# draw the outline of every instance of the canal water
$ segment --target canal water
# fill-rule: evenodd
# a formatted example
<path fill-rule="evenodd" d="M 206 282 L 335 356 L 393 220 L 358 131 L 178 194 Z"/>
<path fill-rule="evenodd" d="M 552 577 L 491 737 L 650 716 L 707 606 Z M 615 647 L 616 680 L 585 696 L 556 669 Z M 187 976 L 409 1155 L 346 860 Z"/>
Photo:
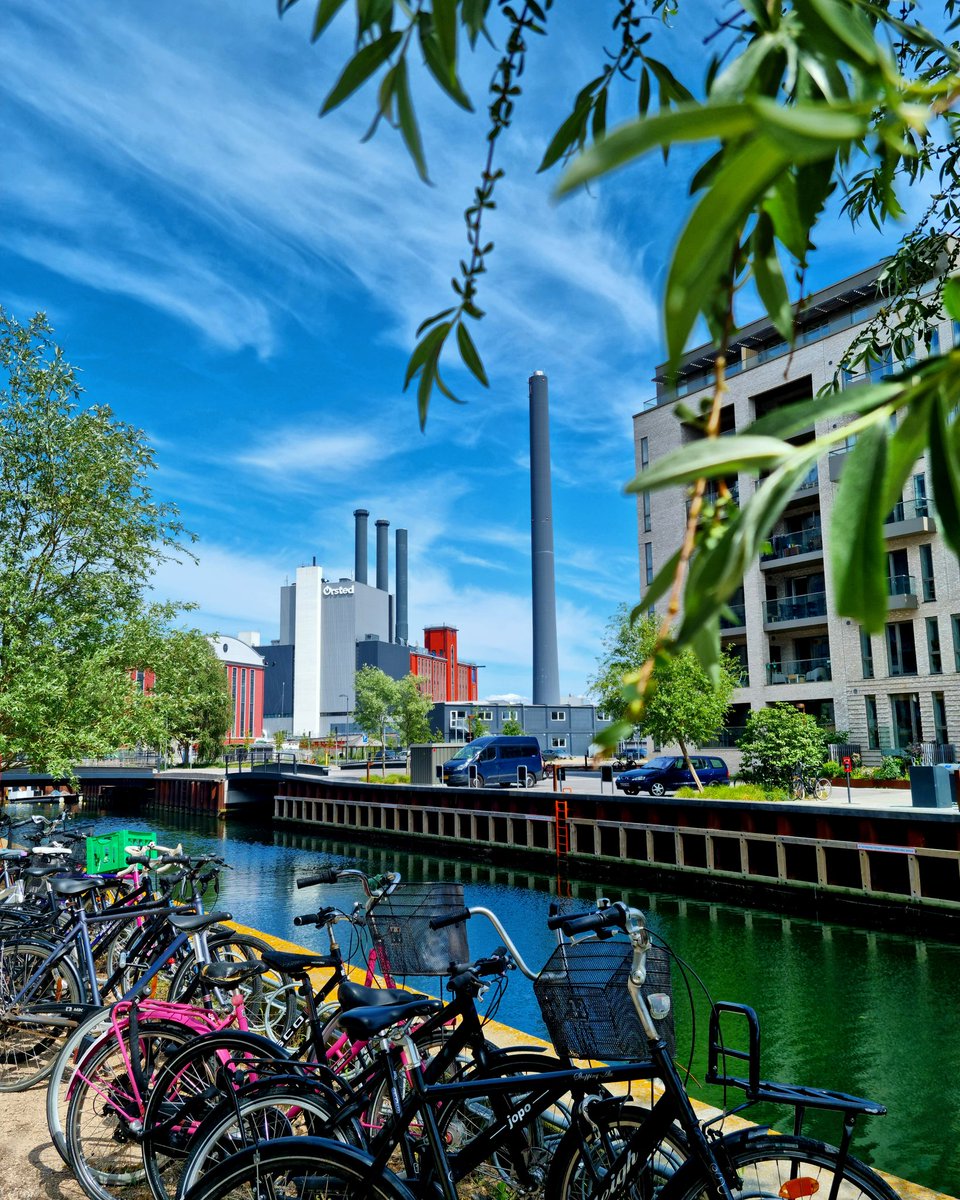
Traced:
<path fill-rule="evenodd" d="M 951 1196 L 960 1197 L 960 946 L 704 902 L 572 879 L 564 885 L 585 910 L 602 893 L 646 910 L 649 925 L 691 969 L 692 1005 L 676 968 L 672 979 L 679 1062 L 685 1063 L 692 1053 L 690 1094 L 712 1104 L 723 1102 L 718 1089 L 704 1087 L 708 1003 L 705 996 L 748 1004 L 759 1013 L 762 1033 L 762 1073 L 765 1078 L 842 1090 L 883 1102 L 889 1115 L 862 1121 L 855 1136 L 855 1154 L 876 1166 Z M 166 813 L 137 818 L 134 827 L 156 831 L 158 839 L 193 851 L 216 850 L 229 862 L 218 904 L 240 922 L 317 949 L 326 949 L 325 937 L 315 929 L 293 928 L 292 917 L 331 902 L 347 909 L 360 892 L 343 884 L 298 891 L 294 882 L 324 863 L 355 866 L 372 872 L 398 868 L 406 881 L 462 879 L 467 904 L 495 909 L 525 960 L 535 969 L 545 963 L 557 942 L 545 927 L 548 903 L 557 893 L 557 880 L 539 874 L 344 843 L 232 819 L 183 822 Z M 514 971 L 496 1018 L 538 1037 L 547 1036 L 529 981 Z M 495 948 L 500 938 L 479 917 L 469 923 L 470 952 L 475 956 Z M 834 1117 L 812 1115 L 806 1130 L 833 1143 L 840 1133 Z M 130 825 L 130 819 L 98 820 L 97 833 Z M 751 1116 L 787 1128 L 783 1110 Z"/>

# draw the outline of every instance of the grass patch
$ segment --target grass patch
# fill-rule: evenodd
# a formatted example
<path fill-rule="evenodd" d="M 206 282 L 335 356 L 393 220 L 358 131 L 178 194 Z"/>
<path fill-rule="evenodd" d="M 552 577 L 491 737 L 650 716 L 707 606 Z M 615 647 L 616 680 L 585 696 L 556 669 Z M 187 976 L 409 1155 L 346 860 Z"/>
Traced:
<path fill-rule="evenodd" d="M 410 777 L 406 774 L 394 773 L 386 775 L 385 777 L 371 773 L 369 780 L 370 783 L 383 784 L 410 784 Z"/>
<path fill-rule="evenodd" d="M 689 798 L 750 801 L 773 802 L 788 800 L 788 793 L 782 789 L 765 789 L 759 785 L 747 784 L 736 784 L 727 786 L 717 785 L 704 787 L 702 793 L 691 787 L 680 788 L 675 793 L 677 797 Z"/>

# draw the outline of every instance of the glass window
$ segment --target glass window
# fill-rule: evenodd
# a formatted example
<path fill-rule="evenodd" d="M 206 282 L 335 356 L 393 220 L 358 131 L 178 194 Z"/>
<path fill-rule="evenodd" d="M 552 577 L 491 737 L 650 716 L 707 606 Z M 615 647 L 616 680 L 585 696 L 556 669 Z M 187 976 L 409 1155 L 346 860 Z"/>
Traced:
<path fill-rule="evenodd" d="M 519 718 L 519 710 L 515 709 L 500 709 L 500 717 L 502 722 L 505 722 L 509 720 L 517 721 Z"/>
<path fill-rule="evenodd" d="M 926 543 L 919 546 L 921 572 L 922 594 L 924 601 L 932 601 L 936 599 L 936 593 L 933 567 L 932 544 Z"/>
<path fill-rule="evenodd" d="M 650 532 L 652 527 L 651 522 L 651 501 L 649 491 L 642 493 L 642 508 L 643 532 Z"/>
<path fill-rule="evenodd" d="M 557 722 L 564 722 L 566 719 L 566 712 L 563 710 L 552 710 L 550 720 Z"/>
<path fill-rule="evenodd" d="M 871 636 L 861 629 L 860 634 L 861 659 L 862 667 L 862 675 L 864 679 L 873 678 L 875 673 L 874 667 Z"/>
<path fill-rule="evenodd" d="M 944 692 L 932 692 L 932 701 L 934 724 L 934 733 L 935 739 L 940 745 L 949 742 L 945 700 Z"/>
<path fill-rule="evenodd" d="M 913 487 L 915 506 L 915 511 L 914 515 L 917 517 L 924 517 L 929 515 L 929 507 L 927 494 L 925 474 L 921 473 L 913 476 Z"/>
<path fill-rule="evenodd" d="M 938 619 L 936 617 L 926 618 L 926 628 L 928 652 L 929 670 L 931 674 L 942 673 L 942 660 L 939 635 Z"/>
<path fill-rule="evenodd" d="M 890 697 L 895 743 L 896 748 L 904 748 L 913 743 L 922 741 L 923 737 L 919 698 L 917 692 L 907 694 L 892 694 Z"/>
<path fill-rule="evenodd" d="M 567 738 L 564 736 L 551 736 L 551 749 L 557 750 L 566 748 L 567 744 Z"/>
<path fill-rule="evenodd" d="M 879 737 L 879 727 L 876 697 L 870 694 L 864 697 L 865 701 L 868 749 L 879 749 L 880 744 Z"/>
<path fill-rule="evenodd" d="M 888 660 L 888 671 L 891 676 L 917 675 L 917 661 L 913 623 L 909 622 L 889 623 L 886 628 Z"/>
<path fill-rule="evenodd" d="M 654 578 L 653 551 L 652 543 L 644 543 L 644 565 L 645 583 L 647 587 L 652 583 Z"/>
<path fill-rule="evenodd" d="M 649 451 L 648 438 L 643 436 L 640 440 L 640 461 L 641 469 L 646 468 L 649 464 Z"/>
<path fill-rule="evenodd" d="M 493 710 L 487 709 L 477 710 L 477 717 L 484 722 L 492 722 L 493 718 Z"/>
<path fill-rule="evenodd" d="M 960 614 L 953 614 L 951 618 L 952 631 L 954 648 L 955 665 L 954 669 L 960 672 Z"/>

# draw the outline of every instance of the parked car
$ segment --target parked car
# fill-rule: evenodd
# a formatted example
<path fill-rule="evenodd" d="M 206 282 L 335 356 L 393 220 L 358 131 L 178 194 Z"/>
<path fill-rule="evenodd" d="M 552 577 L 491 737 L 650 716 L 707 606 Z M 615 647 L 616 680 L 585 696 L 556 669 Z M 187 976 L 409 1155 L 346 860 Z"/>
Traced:
<path fill-rule="evenodd" d="M 653 758 L 644 765 L 616 776 L 616 787 L 630 796 L 645 791 L 658 798 L 679 787 L 694 786 L 693 777 L 683 757 L 670 755 Z M 719 757 L 698 755 L 690 758 L 702 784 L 728 783 L 729 771 L 725 762 Z"/>
<path fill-rule="evenodd" d="M 476 785 L 480 787 L 491 785 L 509 786 L 518 782 L 518 766 L 526 767 L 526 786 L 532 787 L 546 776 L 538 738 L 528 736 L 488 735 L 476 739 L 460 748 L 452 758 L 443 764 L 443 779 L 448 786 L 470 786 L 470 766 L 476 766 Z"/>

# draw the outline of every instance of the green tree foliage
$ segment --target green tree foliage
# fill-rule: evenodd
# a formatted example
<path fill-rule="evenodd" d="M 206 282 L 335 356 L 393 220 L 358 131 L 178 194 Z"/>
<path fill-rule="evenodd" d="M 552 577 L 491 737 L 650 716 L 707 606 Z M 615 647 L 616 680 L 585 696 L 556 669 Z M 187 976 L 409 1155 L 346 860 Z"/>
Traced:
<path fill-rule="evenodd" d="M 175 608 L 147 604 L 143 594 L 158 563 L 178 553 L 184 532 L 174 507 L 154 501 L 149 485 L 155 458 L 141 431 L 115 419 L 106 406 L 82 407 L 75 373 L 51 338 L 52 330 L 41 313 L 24 327 L 0 308 L 0 722 L 0 770 L 20 762 L 60 774 L 83 756 L 97 756 L 142 739 L 150 725 L 129 671 L 141 665 Z"/>
<path fill-rule="evenodd" d="M 470 739 L 474 740 L 480 737 L 486 736 L 489 732 L 487 725 L 478 714 L 474 713 L 467 716 L 467 729 Z"/>
<path fill-rule="evenodd" d="M 393 726 L 396 706 L 396 681 L 377 668 L 368 665 L 361 668 L 355 675 L 355 692 L 354 721 L 361 730 L 378 741 L 382 750 L 386 747 L 388 727 Z"/>
<path fill-rule="evenodd" d="M 395 723 L 401 745 L 408 747 L 414 744 L 428 743 L 433 739 L 428 718 L 435 702 L 426 690 L 427 684 L 425 680 L 410 673 L 395 683 L 395 699 L 394 703 Z"/>
<path fill-rule="evenodd" d="M 784 339 L 794 341 L 792 295 L 802 292 L 825 203 L 839 188 L 849 218 L 883 227 L 906 211 L 905 191 L 919 185 L 931 202 L 881 276 L 888 302 L 837 368 L 876 362 L 887 345 L 899 360 L 925 335 L 930 313 L 942 307 L 960 320 L 960 280 L 953 278 L 924 300 L 931 274 L 951 275 L 958 263 L 958 200 L 960 45 L 955 40 L 958 0 L 941 0 L 945 36 L 930 31 L 916 0 L 732 0 L 721 9 L 685 0 L 619 0 L 610 37 L 608 9 L 597 5 L 597 67 L 574 93 L 540 162 L 541 169 L 566 165 L 557 189 L 562 195 L 680 144 L 691 147 L 690 210 L 664 273 L 663 324 L 669 363 L 674 369 L 701 321 L 716 345 L 714 396 L 699 412 L 678 408 L 678 416 L 699 427 L 704 438 L 653 464 L 630 488 L 690 487 L 689 516 L 681 546 L 648 588 L 642 607 L 667 599 L 667 616 L 654 653 L 632 680 L 624 721 L 601 735 L 613 746 L 641 716 L 659 655 L 691 646 L 711 673 L 720 670 L 719 617 L 804 476 L 838 442 L 856 434 L 857 445 L 846 461 L 829 537 L 836 607 L 870 632 L 882 628 L 886 612 L 882 523 L 920 454 L 925 452 L 945 543 L 960 552 L 960 425 L 954 411 L 960 389 L 960 355 L 939 352 L 879 385 L 843 389 L 769 413 L 733 437 L 718 437 L 728 347 L 740 324 L 742 297 L 756 295 Z M 440 373 L 441 356 L 454 343 L 465 366 L 482 385 L 487 378 L 469 327 L 481 319 L 476 290 L 493 246 L 483 228 L 502 177 L 494 158 L 520 99 L 524 63 L 547 32 L 550 1 L 492 5 L 489 0 L 386 0 L 376 5 L 357 0 L 354 50 L 323 104 L 327 112 L 379 75 L 372 129 L 382 121 L 398 129 L 421 175 L 426 176 L 426 153 L 411 99 L 410 78 L 419 66 L 458 106 L 471 109 L 457 66 L 464 46 L 503 45 L 489 86 L 487 152 L 466 218 L 468 250 L 453 281 L 453 303 L 421 323 L 404 383 L 417 382 L 419 419 L 424 422 L 434 387 L 453 398 Z M 669 67 L 670 18 L 679 14 L 689 37 L 699 29 L 706 51 L 684 64 L 704 77 L 681 82 Z M 703 506 L 707 482 L 739 473 L 763 479 L 739 505 Z M 314 37 L 322 36 L 345 0 L 317 0 Z M 608 129 L 614 98 L 637 115 Z M 823 432 L 799 445 L 790 440 L 817 420 Z M 295 0 L 279 0 L 281 13 Z"/>
<path fill-rule="evenodd" d="M 661 655 L 657 662 L 640 727 L 641 734 L 650 736 L 659 744 L 677 743 L 699 788 L 700 784 L 690 759 L 690 748 L 702 744 L 718 732 L 729 709 L 732 693 L 739 680 L 740 666 L 736 660 L 721 658 L 714 676 L 708 675 L 689 647 L 671 656 Z M 613 720 L 622 719 L 630 707 L 631 681 L 654 652 L 660 635 L 660 620 L 647 614 L 633 619 L 626 605 L 622 605 L 608 624 L 596 675 L 590 682 L 591 691 L 598 697 L 599 705 Z"/>
<path fill-rule="evenodd" d="M 519 736 L 523 735 L 523 729 L 519 721 L 513 718 L 509 718 L 503 722 L 501 733 L 506 736 Z"/>
<path fill-rule="evenodd" d="M 747 719 L 746 730 L 738 745 L 742 751 L 741 774 L 744 779 L 767 787 L 787 788 L 798 766 L 817 773 L 825 758 L 826 745 L 824 732 L 815 719 L 792 705 L 781 703 L 751 712 Z"/>
<path fill-rule="evenodd" d="M 153 733 L 152 743 L 165 751 L 171 742 L 175 743 L 183 762 L 188 761 L 190 747 L 196 743 L 200 760 L 211 761 L 221 756 L 224 740 L 232 722 L 233 702 L 224 667 L 206 636 L 195 630 L 175 630 L 161 640 L 149 665 L 156 675 L 154 687 L 143 699 Z"/>

